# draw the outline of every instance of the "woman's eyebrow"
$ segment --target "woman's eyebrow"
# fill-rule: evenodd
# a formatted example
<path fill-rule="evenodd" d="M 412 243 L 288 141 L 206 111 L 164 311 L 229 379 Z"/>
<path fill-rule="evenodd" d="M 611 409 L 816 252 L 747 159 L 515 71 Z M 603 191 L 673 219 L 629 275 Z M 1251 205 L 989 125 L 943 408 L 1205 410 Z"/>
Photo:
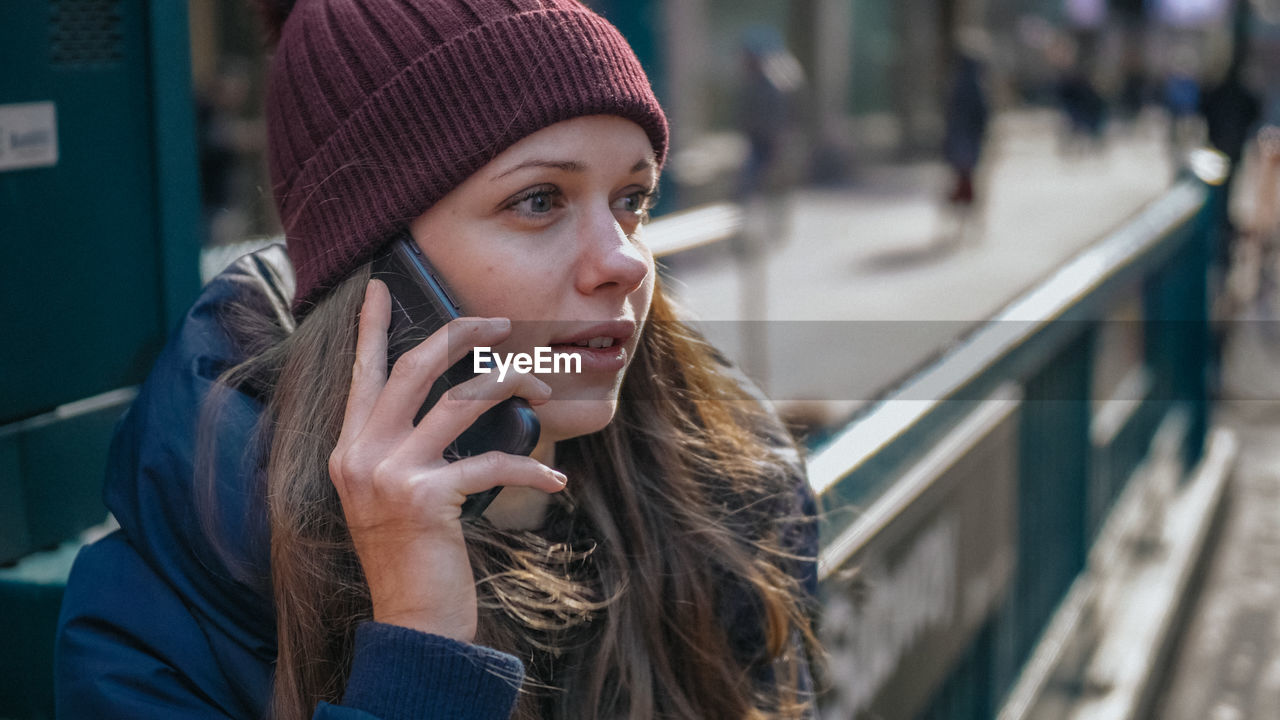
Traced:
<path fill-rule="evenodd" d="M 536 159 L 522 162 L 492 177 L 491 180 L 496 180 L 525 169 L 534 168 L 546 168 L 555 169 L 568 172 L 583 172 L 586 168 L 585 164 L 575 161 L 538 160 Z"/>
<path fill-rule="evenodd" d="M 531 168 L 548 168 L 568 172 L 582 172 L 586 170 L 586 164 L 576 161 L 563 161 L 534 159 L 522 162 L 492 177 L 491 180 L 497 180 L 519 171 Z M 629 171 L 632 174 L 648 169 L 656 169 L 656 163 L 651 157 L 646 157 L 637 162 Z"/>

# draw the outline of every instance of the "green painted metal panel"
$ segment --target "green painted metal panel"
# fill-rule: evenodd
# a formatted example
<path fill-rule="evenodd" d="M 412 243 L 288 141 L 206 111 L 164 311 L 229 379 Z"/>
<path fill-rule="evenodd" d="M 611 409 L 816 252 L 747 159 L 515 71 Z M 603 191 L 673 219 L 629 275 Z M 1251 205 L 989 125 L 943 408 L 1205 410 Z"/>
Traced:
<path fill-rule="evenodd" d="M 100 488 L 106 443 L 119 410 L 92 413 L 81 401 L 140 383 L 165 338 L 198 289 L 200 214 L 186 3 L 163 0 L 7 0 L 0 31 L 0 179 L 0 235 L 7 252 L 0 269 L 0 334 L 0 474 L 0 517 L 22 517 L 0 532 L 0 560 L 61 540 L 102 519 Z M 16 163 L 32 135 L 45 139 L 39 163 Z M 21 125 L 39 108 L 36 132 Z"/>
<path fill-rule="evenodd" d="M 188 25 L 187 3 L 153 0 L 149 3 L 150 47 L 152 62 L 149 69 L 153 107 L 154 146 L 157 179 L 157 223 L 161 300 L 163 304 L 161 333 L 176 326 L 194 298 L 199 286 L 199 257 L 201 238 L 201 204 Z"/>
<path fill-rule="evenodd" d="M 108 513 L 102 501 L 102 485 L 106 458 L 116 423 L 134 397 L 134 392 L 126 390 L 110 393 L 21 422 L 0 428 L 0 564 L 12 562 L 33 551 L 54 546 L 105 520 Z"/>
<path fill-rule="evenodd" d="M 75 400 L 139 382 L 172 323 L 174 306 L 190 299 L 195 290 L 198 214 L 184 3 L 131 0 L 7 0 L 1 31 L 0 107 L 23 103 L 52 103 L 56 118 L 57 161 L 53 166 L 0 170 L 0 236 L 6 244 L 6 262 L 0 266 L 0 307 L 5 308 L 0 360 L 0 424 L 23 419 Z M 190 256 L 189 269 L 169 260 L 165 244 L 190 245 L 172 257 Z"/>
<path fill-rule="evenodd" d="M 73 537 L 86 528 L 103 522 L 107 516 L 101 490 L 108 449 L 115 425 L 125 408 L 124 403 L 114 403 L 105 407 L 23 433 L 21 440 L 24 492 L 30 541 L 33 548 L 47 548 Z"/>
<path fill-rule="evenodd" d="M 1018 612 L 1014 642 L 1019 664 L 1025 660 L 1072 581 L 1083 567 L 1088 548 L 1086 534 L 1086 492 L 1089 485 L 1089 461 L 1092 457 L 1089 430 L 1091 417 L 1089 396 L 1093 333 L 1089 330 L 1026 382 L 1026 401 L 1021 432 L 1021 482 L 1019 492 L 1019 569 L 1010 598 Z"/>
<path fill-rule="evenodd" d="M 625 37 L 643 66 L 660 101 L 666 98 L 667 85 L 663 42 L 665 38 L 663 31 L 662 3 L 656 0 L 590 0 L 587 4 L 595 11 L 612 23 Z"/>
<path fill-rule="evenodd" d="M 5 558 L 19 557 L 31 545 L 27 529 L 21 478 L 20 450 L 17 437 L 0 437 L 0 563 Z"/>
<path fill-rule="evenodd" d="M 53 551 L 36 554 L 11 567 L 0 569 L 0 623 L 0 637 L 4 638 L 4 651 L 0 651 L 0 717 L 27 720 L 50 720 L 54 717 L 53 656 L 58 614 L 72 563 L 79 548 L 78 543 L 67 543 Z"/>

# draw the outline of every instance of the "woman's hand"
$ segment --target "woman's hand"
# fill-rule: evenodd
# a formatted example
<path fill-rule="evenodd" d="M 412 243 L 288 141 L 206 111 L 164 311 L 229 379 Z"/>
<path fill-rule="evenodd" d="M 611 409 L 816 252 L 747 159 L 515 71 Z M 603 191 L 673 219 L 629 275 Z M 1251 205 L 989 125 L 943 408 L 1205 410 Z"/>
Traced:
<path fill-rule="evenodd" d="M 564 488 L 565 476 L 531 458 L 494 452 L 449 463 L 442 457 L 447 446 L 485 411 L 507 397 L 520 396 L 536 406 L 549 400 L 550 388 L 531 374 L 519 374 L 499 384 L 496 373 L 482 374 L 450 390 L 414 427 L 413 419 L 435 380 L 476 346 L 495 346 L 511 333 L 507 319 L 454 321 L 399 358 L 388 376 L 386 371 L 390 297 L 384 283 L 374 280 L 368 286 L 361 313 L 351 387 L 340 436 L 329 460 L 329 472 L 342 504 L 347 524 L 371 593 L 374 619 L 469 642 L 475 638 L 477 610 L 474 582 L 461 527 L 461 506 L 467 495 L 500 485 L 533 487 L 551 493 Z"/>

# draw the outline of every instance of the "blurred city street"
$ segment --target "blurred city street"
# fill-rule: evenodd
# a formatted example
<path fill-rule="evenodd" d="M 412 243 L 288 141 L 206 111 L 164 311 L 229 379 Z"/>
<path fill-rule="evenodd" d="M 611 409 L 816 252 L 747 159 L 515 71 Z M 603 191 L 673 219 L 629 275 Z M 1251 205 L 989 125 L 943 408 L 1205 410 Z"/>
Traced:
<path fill-rule="evenodd" d="M 942 197 L 946 176 L 941 164 L 923 164 L 868 169 L 855 186 L 844 190 L 803 190 L 790 199 L 786 236 L 771 245 L 763 273 L 744 266 L 729 240 L 670 259 L 670 275 L 686 308 L 720 347 L 743 364 L 787 412 L 821 423 L 842 419 L 945 350 L 951 343 L 1163 192 L 1173 179 L 1173 163 L 1158 119 L 1152 118 L 1113 136 L 1097 154 L 1065 157 L 1057 147 L 1055 114 L 1021 111 L 1000 117 L 987 174 L 985 219 L 971 237 L 955 241 Z M 1203 569 L 1182 611 L 1187 625 L 1176 631 L 1172 654 L 1155 662 L 1154 720 L 1226 720 L 1273 717 L 1280 706 L 1280 624 L 1274 612 L 1280 597 L 1280 506 L 1280 354 L 1266 308 L 1259 305 L 1233 321 L 1224 359 L 1223 395 L 1214 424 L 1237 432 L 1240 445 L 1238 462 L 1203 557 Z M 1069 700 L 1063 717 L 1103 717 L 1085 703 L 1075 709 Z M 743 348 L 761 340 L 765 355 L 749 355 Z M 765 287 L 750 283 L 767 276 Z"/>
<path fill-rule="evenodd" d="M 1161 117 L 1153 116 L 1113 134 L 1104 147 L 1085 155 L 1063 155 L 1058 146 L 1059 115 L 1051 111 L 1024 111 L 998 116 L 983 190 L 985 211 L 965 238 L 952 237 L 956 221 L 944 203 L 946 171 L 941 162 L 867 168 L 853 187 L 841 190 L 801 190 L 790 199 L 784 238 L 764 240 L 769 250 L 759 270 L 744 269 L 729 240 L 668 259 L 678 295 L 714 342 L 747 369 L 772 398 L 783 403 L 802 401 L 823 415 L 841 416 L 884 391 L 1094 241 L 1108 233 L 1169 187 L 1174 172 Z M 761 348 L 764 352 L 747 356 L 743 346 Z"/>

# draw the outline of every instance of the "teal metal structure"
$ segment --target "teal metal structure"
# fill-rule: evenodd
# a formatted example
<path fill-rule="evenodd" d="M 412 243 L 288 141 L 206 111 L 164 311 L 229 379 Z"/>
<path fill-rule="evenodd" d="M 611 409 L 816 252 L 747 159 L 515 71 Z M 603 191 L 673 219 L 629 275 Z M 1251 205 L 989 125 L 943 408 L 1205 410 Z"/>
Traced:
<path fill-rule="evenodd" d="M 1187 471 L 1201 458 L 1208 426 L 1212 372 L 1207 279 L 1220 206 L 1213 198 L 1221 189 L 1188 175 L 1126 224 L 1072 260 L 854 422 L 814 455 L 810 467 L 825 510 L 821 562 L 824 600 L 823 635 L 833 656 L 824 717 L 889 717 L 928 720 L 964 720 L 995 717 L 1061 601 L 1085 566 L 1091 545 L 1121 491 L 1148 452 L 1158 428 L 1171 416 L 1187 420 L 1180 450 Z M 1102 393 L 1096 376 L 1101 364 L 1120 365 L 1142 383 Z M 1117 402 L 1128 410 L 1103 433 L 1099 401 Z M 1102 336 L 1118 334 L 1137 347 L 1119 362 Z M 1002 410 L 975 425 L 974 420 L 993 400 Z M 929 543 L 940 532 L 947 543 Z M 905 613 L 907 627 L 895 627 Z"/>
<path fill-rule="evenodd" d="M 186 3 L 163 0 L 7 0 L 0 27 L 0 220 L 6 256 L 0 269 L 0 537 L 0 718 L 52 717 L 52 637 L 61 591 L 72 552 L 53 550 L 108 516 L 101 500 L 102 471 L 111 432 L 169 331 L 197 293 L 201 219 Z"/>

